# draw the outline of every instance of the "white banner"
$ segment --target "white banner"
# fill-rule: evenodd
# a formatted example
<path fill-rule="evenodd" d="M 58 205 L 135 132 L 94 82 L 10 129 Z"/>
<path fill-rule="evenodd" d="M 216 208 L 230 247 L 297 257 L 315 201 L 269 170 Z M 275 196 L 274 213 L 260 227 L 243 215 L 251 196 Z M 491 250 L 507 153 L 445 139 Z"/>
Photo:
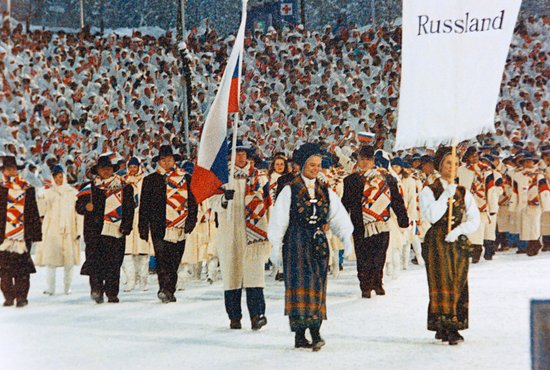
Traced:
<path fill-rule="evenodd" d="M 440 144 L 454 144 L 473 137 L 480 133 L 494 131 L 494 116 L 506 59 L 520 6 L 522 0 L 403 0 L 402 67 L 397 135 L 395 150 L 419 146 L 436 146 Z"/>

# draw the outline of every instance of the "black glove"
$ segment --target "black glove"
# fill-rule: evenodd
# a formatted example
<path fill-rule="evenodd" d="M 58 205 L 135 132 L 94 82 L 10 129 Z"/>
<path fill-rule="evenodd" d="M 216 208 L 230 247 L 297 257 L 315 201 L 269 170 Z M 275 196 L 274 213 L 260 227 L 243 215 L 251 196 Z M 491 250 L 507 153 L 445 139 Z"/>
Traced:
<path fill-rule="evenodd" d="M 195 227 L 195 223 L 193 222 L 186 222 L 184 228 L 184 232 L 185 234 L 189 234 L 193 231 Z"/>
<path fill-rule="evenodd" d="M 126 236 L 130 235 L 131 232 L 131 228 L 130 230 L 126 229 L 122 229 L 121 227 L 120 231 L 123 236 Z"/>
<path fill-rule="evenodd" d="M 231 201 L 234 197 L 235 190 L 230 189 L 226 189 L 225 191 L 224 189 L 224 198 L 229 201 L 230 199 Z"/>

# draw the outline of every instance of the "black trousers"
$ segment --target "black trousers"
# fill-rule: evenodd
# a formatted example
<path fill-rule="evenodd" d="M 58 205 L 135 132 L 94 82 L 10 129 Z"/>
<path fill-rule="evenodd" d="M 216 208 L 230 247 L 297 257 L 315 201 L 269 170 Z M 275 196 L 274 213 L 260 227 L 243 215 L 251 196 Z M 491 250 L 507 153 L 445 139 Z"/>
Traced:
<path fill-rule="evenodd" d="M 0 286 L 3 294 L 6 301 L 12 301 L 16 299 L 17 301 L 26 300 L 29 291 L 30 285 L 30 274 L 23 275 L 14 277 L 9 274 L 3 274 L 0 277 Z"/>
<path fill-rule="evenodd" d="M 361 292 L 369 292 L 376 288 L 382 287 L 383 273 L 386 258 L 386 254 L 389 244 L 389 232 L 384 232 L 365 238 L 355 238 L 355 251 L 357 259 L 357 265 L 358 277 L 360 284 Z"/>
<path fill-rule="evenodd" d="M 108 298 L 118 297 L 120 280 L 120 271 L 124 257 L 125 247 L 125 237 L 117 238 L 106 236 L 100 236 L 94 243 L 86 246 L 86 260 L 82 267 L 81 274 L 89 276 L 90 287 L 92 293 L 106 294 Z"/>
<path fill-rule="evenodd" d="M 241 301 L 243 289 L 236 289 L 234 290 L 226 290 L 224 293 L 225 307 L 230 320 L 241 320 L 242 316 Z M 246 297 L 248 310 L 251 318 L 257 315 L 261 315 L 265 314 L 265 300 L 263 292 L 263 288 L 246 288 Z"/>
<path fill-rule="evenodd" d="M 168 242 L 161 239 L 154 239 L 153 242 L 157 266 L 157 272 L 159 284 L 159 292 L 165 292 L 173 295 L 176 291 L 177 277 L 177 271 L 183 255 L 185 247 L 185 240 L 175 243 Z"/>

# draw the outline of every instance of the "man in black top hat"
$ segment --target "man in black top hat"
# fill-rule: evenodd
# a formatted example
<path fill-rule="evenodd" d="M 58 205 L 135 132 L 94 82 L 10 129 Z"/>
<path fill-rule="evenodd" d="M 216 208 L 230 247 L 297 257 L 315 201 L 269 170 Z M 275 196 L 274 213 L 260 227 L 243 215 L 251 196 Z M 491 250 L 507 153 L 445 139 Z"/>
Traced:
<path fill-rule="evenodd" d="M 389 230 L 388 221 L 390 217 L 390 209 L 395 212 L 399 226 L 404 229 L 410 225 L 403 199 L 399 192 L 396 179 L 387 171 L 382 168 L 375 168 L 374 150 L 373 146 L 364 146 L 359 150 L 357 158 L 357 171 L 344 179 L 344 190 L 342 202 L 349 213 L 354 227 L 353 235 L 357 260 L 358 277 L 363 298 L 371 298 L 371 293 L 373 289 L 378 296 L 386 294 L 382 286 L 383 270 L 386 258 L 386 254 L 389 244 Z"/>
<path fill-rule="evenodd" d="M 0 185 L 0 286 L 5 299 L 4 306 L 13 306 L 15 299 L 19 308 L 28 305 L 27 297 L 30 286 L 30 274 L 36 272 L 30 253 L 32 242 L 39 242 L 42 238 L 41 225 L 34 188 L 18 176 L 18 170 L 25 168 L 16 164 L 15 156 L 7 156 L 2 158 Z"/>
<path fill-rule="evenodd" d="M 157 170 L 144 178 L 141 192 L 138 227 L 141 240 L 147 240 L 151 237 L 156 257 L 159 286 L 158 297 L 163 303 L 176 302 L 175 294 L 177 279 L 177 271 L 184 252 L 186 235 L 191 234 L 197 222 L 198 205 L 190 189 L 191 175 L 175 165 L 180 157 L 174 154 L 170 145 L 162 145 L 157 156 L 153 158 L 153 162 L 157 163 Z"/>
<path fill-rule="evenodd" d="M 81 270 L 81 274 L 89 276 L 92 299 L 98 304 L 104 302 L 104 294 L 106 294 L 109 303 L 118 303 L 120 271 L 124 256 L 126 236 L 130 234 L 132 229 L 135 207 L 132 186 L 125 183 L 121 177 L 115 174 L 117 167 L 113 162 L 110 155 L 104 155 L 99 158 L 97 163 L 90 171 L 96 178 L 81 187 L 76 204 L 76 209 L 78 213 L 84 216 L 84 235 L 86 259 Z"/>

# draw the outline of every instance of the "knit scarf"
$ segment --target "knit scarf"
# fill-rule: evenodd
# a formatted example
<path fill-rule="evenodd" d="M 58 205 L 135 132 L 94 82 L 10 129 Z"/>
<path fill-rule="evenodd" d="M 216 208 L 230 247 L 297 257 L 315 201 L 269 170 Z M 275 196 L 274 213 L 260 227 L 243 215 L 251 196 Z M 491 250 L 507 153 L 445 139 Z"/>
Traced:
<path fill-rule="evenodd" d="M 530 206 L 541 206 L 541 197 L 544 196 L 543 192 L 550 192 L 550 189 L 546 180 L 545 176 L 536 170 L 532 170 L 523 172 L 523 175 L 529 178 L 529 186 L 527 192 L 527 204 Z"/>
<path fill-rule="evenodd" d="M 105 192 L 106 197 L 104 214 L 103 219 L 103 227 L 101 235 L 118 238 L 122 237 L 122 233 L 120 231 L 120 226 L 122 219 L 123 188 L 125 184 L 122 178 L 117 175 L 113 175 L 113 176 L 105 180 L 98 177 L 95 179 L 94 184 L 97 188 Z"/>
<path fill-rule="evenodd" d="M 388 175 L 387 171 L 377 168 L 366 171 L 363 175 L 364 186 L 362 200 L 362 206 L 363 222 L 365 226 L 365 235 L 366 237 L 378 234 L 389 230 L 386 223 L 390 217 L 391 194 L 389 186 L 386 182 L 385 176 Z"/>
<path fill-rule="evenodd" d="M 18 242 L 24 242 L 24 216 L 25 194 L 26 190 L 29 188 L 29 184 L 19 177 L 9 177 L 4 175 L 0 182 L 0 186 L 8 189 L 7 211 L 6 218 L 6 222 L 5 239 Z"/>
<path fill-rule="evenodd" d="M 489 168 L 484 165 L 480 164 L 470 164 L 466 168 L 474 173 L 474 179 L 471 186 L 470 191 L 474 197 L 475 200 L 478 207 L 481 212 L 485 211 L 487 208 L 487 192 L 494 184 L 492 173 Z"/>
<path fill-rule="evenodd" d="M 245 196 L 245 221 L 246 227 L 247 245 L 250 245 L 267 241 L 267 223 L 266 214 L 269 207 L 269 197 L 268 188 L 261 185 L 260 175 L 256 169 L 250 163 L 243 168 L 235 168 L 235 178 L 240 179 L 246 179 Z"/>
<path fill-rule="evenodd" d="M 176 166 L 168 170 L 165 170 L 159 167 L 158 173 L 164 176 L 166 183 L 166 225 L 164 241 L 175 243 L 185 239 L 185 234 L 184 230 L 185 224 L 188 214 L 188 188 L 186 176 L 186 172 L 182 169 Z"/>

